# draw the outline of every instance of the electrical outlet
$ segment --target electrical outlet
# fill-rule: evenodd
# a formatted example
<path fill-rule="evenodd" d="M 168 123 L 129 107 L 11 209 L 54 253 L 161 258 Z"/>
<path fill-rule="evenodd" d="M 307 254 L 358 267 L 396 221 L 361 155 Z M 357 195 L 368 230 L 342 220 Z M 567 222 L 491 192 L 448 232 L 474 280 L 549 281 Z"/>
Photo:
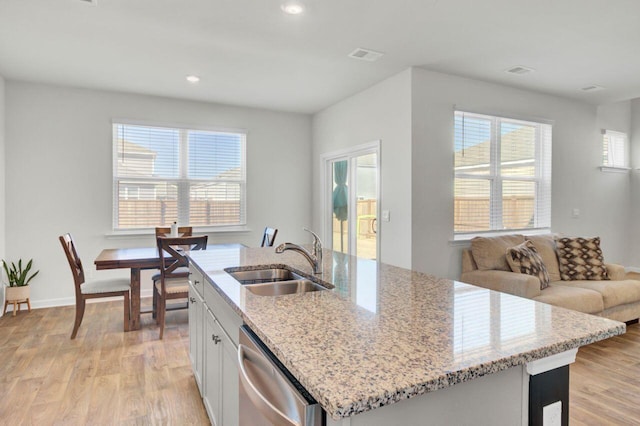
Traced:
<path fill-rule="evenodd" d="M 580 213 L 581 213 L 579 208 L 574 208 L 572 211 L 572 217 L 576 219 L 580 217 Z"/>
<path fill-rule="evenodd" d="M 561 426 L 562 414 L 562 401 L 557 401 L 553 403 L 543 407 L 543 426 Z"/>
<path fill-rule="evenodd" d="M 390 211 L 388 210 L 383 210 L 381 213 L 382 219 L 383 221 L 388 222 L 390 221 Z"/>

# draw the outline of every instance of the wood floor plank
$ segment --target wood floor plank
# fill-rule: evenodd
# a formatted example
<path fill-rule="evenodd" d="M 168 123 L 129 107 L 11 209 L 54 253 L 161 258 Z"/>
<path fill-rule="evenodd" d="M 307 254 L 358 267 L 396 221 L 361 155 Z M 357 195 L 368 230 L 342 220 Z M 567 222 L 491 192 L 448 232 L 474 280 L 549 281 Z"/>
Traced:
<path fill-rule="evenodd" d="M 23 419 L 29 414 L 25 409 L 16 410 L 17 407 L 32 407 L 38 392 L 43 384 L 44 380 L 43 378 L 31 378 L 29 379 L 19 379 L 13 388 L 10 395 L 11 403 L 3 408 L 12 414 L 2 418 L 13 418 L 16 424 L 20 424 L 24 421 Z"/>
<path fill-rule="evenodd" d="M 60 406 L 58 402 L 40 403 L 36 400 L 29 411 L 25 413 L 25 417 L 23 419 L 23 423 L 27 425 L 46 425 L 55 423 L 51 420 L 58 418 L 58 411 Z"/>
<path fill-rule="evenodd" d="M 12 412 L 12 407 L 15 395 L 15 390 L 20 378 L 15 378 L 10 381 L 4 381 L 0 387 L 0 415 L 5 418 Z"/>
<path fill-rule="evenodd" d="M 59 411 L 60 420 L 64 423 L 75 424 L 82 424 L 87 422 L 87 416 L 89 408 L 89 404 L 91 399 L 91 390 L 96 377 L 86 374 L 87 370 L 76 369 L 71 377 L 60 404 Z"/>
<path fill-rule="evenodd" d="M 146 419 L 148 410 L 145 402 L 147 398 L 146 392 L 142 391 L 139 388 L 137 389 L 122 390 L 118 396 L 119 398 L 119 404 L 120 410 L 118 414 L 118 419 L 120 423 L 127 424 L 135 424 Z"/>
<path fill-rule="evenodd" d="M 583 347 L 579 349 L 576 361 L 570 368 L 570 425 L 640 425 L 640 324 L 628 325 L 624 335 Z"/>
<path fill-rule="evenodd" d="M 95 377 L 91 391 L 91 399 L 89 405 L 87 417 L 93 424 L 110 424 L 114 422 L 114 414 L 120 412 L 120 400 L 118 396 L 119 392 L 119 374 L 103 375 Z"/>
<path fill-rule="evenodd" d="M 76 339 L 70 339 L 75 313 L 74 307 L 35 309 L 30 313 L 20 312 L 15 318 L 10 315 L 0 318 L 0 424 L 11 418 L 11 424 L 42 425 L 128 424 L 133 425 L 166 424 L 209 424 L 193 375 L 188 355 L 188 311 L 168 312 L 164 338 L 161 342 L 158 337 L 158 327 L 150 316 L 143 317 L 141 330 L 125 333 L 122 329 L 122 301 L 88 304 L 84 319 Z"/>

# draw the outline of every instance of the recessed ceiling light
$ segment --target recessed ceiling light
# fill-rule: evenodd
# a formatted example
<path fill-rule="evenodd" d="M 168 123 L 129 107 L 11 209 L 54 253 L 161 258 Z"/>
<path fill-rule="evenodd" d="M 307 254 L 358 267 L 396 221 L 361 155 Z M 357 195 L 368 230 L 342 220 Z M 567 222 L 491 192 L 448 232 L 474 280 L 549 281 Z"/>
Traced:
<path fill-rule="evenodd" d="M 302 4 L 294 1 L 292 2 L 288 2 L 281 5 L 282 12 L 292 15 L 296 15 L 301 14 L 304 10 L 304 8 Z"/>
<path fill-rule="evenodd" d="M 188 75 L 187 77 L 186 75 L 186 80 L 191 83 L 197 83 L 201 80 L 200 79 L 198 76 L 192 75 Z"/>
<path fill-rule="evenodd" d="M 534 69 L 522 66 L 515 66 L 505 70 L 505 72 L 512 74 L 521 75 L 530 73 L 536 70 L 534 70 Z"/>

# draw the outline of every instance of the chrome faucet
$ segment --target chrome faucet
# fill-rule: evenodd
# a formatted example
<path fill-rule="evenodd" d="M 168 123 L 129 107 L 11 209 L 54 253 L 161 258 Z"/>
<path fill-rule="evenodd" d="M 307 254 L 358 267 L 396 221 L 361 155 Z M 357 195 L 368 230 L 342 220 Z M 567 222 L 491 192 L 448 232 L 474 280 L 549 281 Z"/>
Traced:
<path fill-rule="evenodd" d="M 317 234 L 306 228 L 302 228 L 306 231 L 311 233 L 314 238 L 313 247 L 313 251 L 311 254 L 308 250 L 301 246 L 293 243 L 283 243 L 276 247 L 275 252 L 280 254 L 287 250 L 292 250 L 300 253 L 307 259 L 312 266 L 314 274 L 322 274 L 323 257 L 322 256 L 322 244 L 320 239 Z"/>

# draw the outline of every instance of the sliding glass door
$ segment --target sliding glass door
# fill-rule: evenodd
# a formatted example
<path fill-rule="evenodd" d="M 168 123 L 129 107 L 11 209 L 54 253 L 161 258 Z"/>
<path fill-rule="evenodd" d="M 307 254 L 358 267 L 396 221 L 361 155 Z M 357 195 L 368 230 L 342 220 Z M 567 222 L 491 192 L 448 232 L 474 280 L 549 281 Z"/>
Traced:
<path fill-rule="evenodd" d="M 336 251 L 370 259 L 377 259 L 379 255 L 378 215 L 380 178 L 379 169 L 379 141 L 347 151 L 325 156 L 325 187 L 329 189 L 326 195 L 328 201 L 325 213 L 326 233 L 325 237 L 326 245 Z"/>

